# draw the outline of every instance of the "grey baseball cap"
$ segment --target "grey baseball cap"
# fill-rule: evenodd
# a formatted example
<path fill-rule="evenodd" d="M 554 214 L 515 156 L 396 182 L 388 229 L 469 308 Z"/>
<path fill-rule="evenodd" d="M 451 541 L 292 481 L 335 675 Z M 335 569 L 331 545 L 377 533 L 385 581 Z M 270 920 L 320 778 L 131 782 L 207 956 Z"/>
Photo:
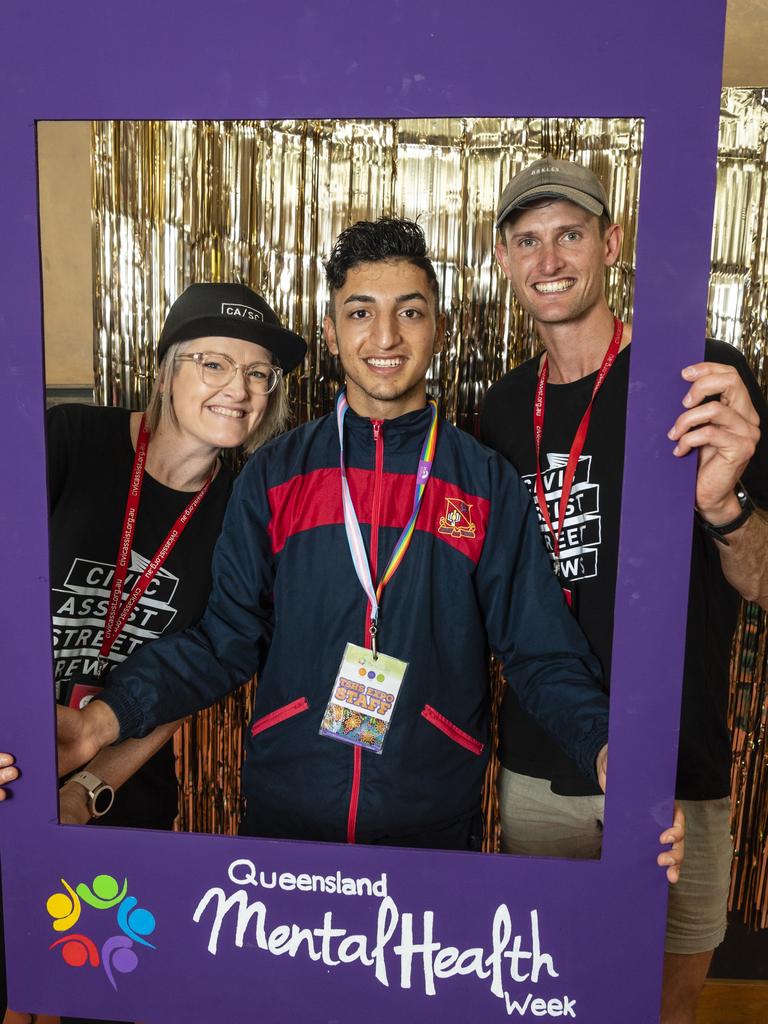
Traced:
<path fill-rule="evenodd" d="M 505 188 L 497 209 L 496 226 L 500 227 L 504 220 L 513 210 L 523 207 L 536 198 L 547 197 L 571 201 L 595 215 L 600 216 L 605 212 L 610 217 L 608 201 L 604 187 L 595 174 L 583 165 L 574 162 L 547 157 L 534 162 L 514 177 Z"/>

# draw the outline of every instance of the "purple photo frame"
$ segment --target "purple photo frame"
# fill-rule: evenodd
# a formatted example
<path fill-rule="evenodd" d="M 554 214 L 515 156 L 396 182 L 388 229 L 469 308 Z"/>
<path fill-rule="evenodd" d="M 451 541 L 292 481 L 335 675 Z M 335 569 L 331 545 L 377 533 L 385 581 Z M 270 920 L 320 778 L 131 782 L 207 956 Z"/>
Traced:
<path fill-rule="evenodd" d="M 4 6 L 2 248 L 2 430 L 6 440 L 1 511 L 3 696 L 0 750 L 14 750 L 25 774 L 0 812 L 0 835 L 10 1004 L 19 1008 L 139 1021 L 263 1020 L 268 1021 L 464 1021 L 569 1017 L 593 1024 L 645 1024 L 658 1018 L 666 882 L 655 862 L 658 834 L 671 818 L 690 544 L 693 460 L 674 461 L 666 433 L 681 407 L 680 367 L 701 357 L 704 342 L 725 2 L 562 0 L 531 6 L 500 0 L 314 4 L 290 0 L 274 6 L 239 1 L 44 5 L 11 0 Z M 608 831 L 601 862 L 569 862 L 59 826 L 56 803 L 44 458 L 41 293 L 35 152 L 35 120 L 151 118 L 434 117 L 462 115 L 642 116 L 646 122 L 619 576 L 616 601 Z M 45 904 L 51 895 L 104 874 L 123 880 L 136 903 L 104 911 L 82 904 L 82 916 L 70 932 L 55 932 Z M 291 876 L 386 877 L 387 896 L 291 891 Z M 238 946 L 232 908 L 222 922 L 215 951 L 215 902 L 200 911 L 200 901 L 215 888 L 248 901 L 255 912 Z M 284 888 L 263 889 L 240 883 L 251 869 L 237 860 L 286 877 Z M 290 939 L 278 925 L 319 930 Z M 73 931 L 85 937 L 60 956 Z M 423 948 L 428 931 L 441 950 Z"/>

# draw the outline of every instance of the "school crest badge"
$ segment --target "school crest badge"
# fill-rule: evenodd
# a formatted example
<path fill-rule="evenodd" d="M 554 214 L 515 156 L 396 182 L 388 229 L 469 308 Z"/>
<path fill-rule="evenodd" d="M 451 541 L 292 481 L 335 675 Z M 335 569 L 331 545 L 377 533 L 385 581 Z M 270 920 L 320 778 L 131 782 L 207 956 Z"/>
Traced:
<path fill-rule="evenodd" d="M 438 533 L 455 538 L 469 538 L 474 539 L 476 534 L 476 524 L 472 521 L 471 512 L 473 506 L 460 499 L 445 497 L 446 504 L 445 513 L 440 517 L 438 529 Z"/>

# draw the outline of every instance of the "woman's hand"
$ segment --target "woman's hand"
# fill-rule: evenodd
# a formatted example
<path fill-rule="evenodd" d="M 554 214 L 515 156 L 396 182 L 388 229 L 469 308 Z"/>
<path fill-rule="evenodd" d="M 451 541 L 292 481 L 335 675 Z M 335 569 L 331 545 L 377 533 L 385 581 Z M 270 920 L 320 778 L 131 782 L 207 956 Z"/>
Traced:
<path fill-rule="evenodd" d="M 6 784 L 15 780 L 19 775 L 19 771 L 14 765 L 14 760 L 13 755 L 6 753 L 0 753 L 0 801 L 5 799 L 11 794 L 6 792 L 4 788 Z"/>

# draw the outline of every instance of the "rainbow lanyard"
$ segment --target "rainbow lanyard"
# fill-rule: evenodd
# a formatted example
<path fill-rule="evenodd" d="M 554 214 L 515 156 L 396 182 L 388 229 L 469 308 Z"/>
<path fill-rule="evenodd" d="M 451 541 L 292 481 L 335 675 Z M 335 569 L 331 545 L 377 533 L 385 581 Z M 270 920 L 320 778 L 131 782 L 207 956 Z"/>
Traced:
<path fill-rule="evenodd" d="M 349 489 L 344 458 L 344 418 L 349 407 L 345 394 L 342 390 L 337 398 L 336 409 L 340 448 L 340 462 L 342 497 L 346 533 L 350 551 L 357 576 L 368 598 L 371 610 L 369 628 L 374 656 L 377 652 L 376 641 L 381 597 L 384 589 L 402 562 L 411 542 L 424 493 L 431 473 L 437 440 L 437 403 L 431 398 L 428 403 L 431 411 L 431 421 L 424 442 L 415 478 L 414 496 L 412 513 L 397 542 L 378 586 L 374 587 L 369 564 L 358 520 Z"/>

